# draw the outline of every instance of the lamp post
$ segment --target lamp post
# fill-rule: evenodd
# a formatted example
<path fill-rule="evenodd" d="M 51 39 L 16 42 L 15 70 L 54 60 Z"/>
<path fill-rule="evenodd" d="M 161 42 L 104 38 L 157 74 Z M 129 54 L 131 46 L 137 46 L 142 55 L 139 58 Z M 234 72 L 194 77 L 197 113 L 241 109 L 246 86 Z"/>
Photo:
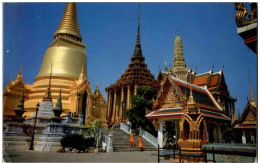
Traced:
<path fill-rule="evenodd" d="M 33 131 L 32 135 L 31 142 L 29 150 L 34 150 L 33 145 L 34 147 L 34 134 L 37 120 L 37 116 L 40 104 L 39 106 L 39 102 L 36 106 L 36 111 L 35 122 L 33 127 Z"/>

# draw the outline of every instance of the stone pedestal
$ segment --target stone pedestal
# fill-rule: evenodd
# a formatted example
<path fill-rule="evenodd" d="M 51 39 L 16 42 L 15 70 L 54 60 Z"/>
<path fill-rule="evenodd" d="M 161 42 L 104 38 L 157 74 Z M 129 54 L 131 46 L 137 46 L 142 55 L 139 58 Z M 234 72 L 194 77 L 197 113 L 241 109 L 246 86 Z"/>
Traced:
<path fill-rule="evenodd" d="M 65 129 L 68 125 L 66 124 L 56 123 L 50 122 L 52 123 L 48 123 L 47 126 L 46 132 L 41 138 L 40 136 L 40 140 L 35 147 L 35 150 L 40 151 L 53 151 L 55 152 L 62 147 L 60 142 L 61 138 L 65 135 Z"/>
<path fill-rule="evenodd" d="M 4 133 L 4 136 L 23 136 L 28 135 L 27 130 L 29 129 L 30 125 L 18 122 L 9 122 L 6 127 L 6 129 Z"/>

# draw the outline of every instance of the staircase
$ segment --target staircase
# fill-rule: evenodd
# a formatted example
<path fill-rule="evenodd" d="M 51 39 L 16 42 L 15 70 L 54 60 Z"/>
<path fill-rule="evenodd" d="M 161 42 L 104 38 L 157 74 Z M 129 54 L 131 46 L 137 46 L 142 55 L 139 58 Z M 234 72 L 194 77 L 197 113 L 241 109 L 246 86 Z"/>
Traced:
<path fill-rule="evenodd" d="M 129 142 L 130 136 L 130 135 L 124 132 L 124 131 L 117 127 L 113 127 L 113 129 L 107 130 L 106 133 L 110 133 L 110 131 L 113 135 L 113 151 L 116 152 L 125 152 L 138 151 L 139 146 L 138 143 L 139 136 L 134 136 L 134 142 L 135 146 L 133 147 L 130 146 L 130 140 Z M 143 150 L 146 151 L 156 151 L 157 149 L 157 148 L 153 146 L 148 142 L 146 140 L 142 139 Z"/>

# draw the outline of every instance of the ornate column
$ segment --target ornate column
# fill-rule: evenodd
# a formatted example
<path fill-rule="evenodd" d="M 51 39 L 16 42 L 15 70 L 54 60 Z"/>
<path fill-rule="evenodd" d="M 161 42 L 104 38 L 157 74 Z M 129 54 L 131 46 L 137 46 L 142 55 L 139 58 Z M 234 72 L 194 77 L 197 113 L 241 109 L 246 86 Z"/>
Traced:
<path fill-rule="evenodd" d="M 163 123 L 160 119 L 158 122 L 159 122 L 158 136 L 158 141 L 159 147 L 161 147 L 162 149 L 163 145 Z"/>
<path fill-rule="evenodd" d="M 113 116 L 112 120 L 115 121 L 116 119 L 116 99 L 117 91 L 115 88 L 114 93 L 114 97 L 113 110 Z"/>
<path fill-rule="evenodd" d="M 129 88 L 131 88 L 129 84 L 127 87 L 127 107 L 129 110 L 130 106 L 130 99 L 131 89 Z"/>
<path fill-rule="evenodd" d="M 107 103 L 108 101 L 107 112 L 107 119 L 109 122 L 110 118 L 110 114 L 111 104 L 111 100 L 110 102 L 111 98 L 111 91 L 109 91 L 108 94 L 108 98 Z"/>
<path fill-rule="evenodd" d="M 121 101 L 120 110 L 119 115 L 120 113 L 119 118 L 121 121 L 123 118 L 124 110 L 123 110 L 124 96 L 124 88 L 122 85 L 121 90 L 121 99 L 120 103 Z"/>
<path fill-rule="evenodd" d="M 242 144 L 246 144 L 246 139 L 245 130 L 243 130 L 242 133 Z"/>

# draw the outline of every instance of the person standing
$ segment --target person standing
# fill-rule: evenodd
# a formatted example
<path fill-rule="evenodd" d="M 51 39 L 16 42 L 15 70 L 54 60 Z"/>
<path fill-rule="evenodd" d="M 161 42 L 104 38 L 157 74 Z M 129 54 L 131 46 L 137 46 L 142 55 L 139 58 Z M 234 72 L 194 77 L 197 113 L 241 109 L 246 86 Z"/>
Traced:
<path fill-rule="evenodd" d="M 134 137 L 132 131 L 130 134 L 130 144 L 132 148 L 134 145 Z"/>
<path fill-rule="evenodd" d="M 142 151 L 143 150 L 142 145 L 142 138 L 143 137 L 139 136 L 139 141 L 138 139 L 139 147 L 139 151 Z"/>

